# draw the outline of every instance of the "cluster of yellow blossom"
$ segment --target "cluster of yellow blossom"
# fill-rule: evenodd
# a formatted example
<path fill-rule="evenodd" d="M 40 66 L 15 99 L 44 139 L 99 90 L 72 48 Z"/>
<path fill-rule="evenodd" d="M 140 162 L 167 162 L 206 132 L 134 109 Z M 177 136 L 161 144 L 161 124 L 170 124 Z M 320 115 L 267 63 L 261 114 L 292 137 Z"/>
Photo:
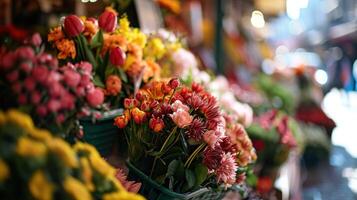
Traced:
<path fill-rule="evenodd" d="M 17 139 L 13 141 L 15 148 L 12 153 L 6 155 L 0 154 L 0 183 L 4 183 L 12 178 L 12 176 L 22 176 L 24 172 L 28 173 L 26 177 L 18 180 L 27 181 L 29 193 L 34 199 L 45 200 L 50 200 L 54 198 L 56 190 L 61 189 L 72 199 L 77 200 L 89 200 L 94 199 L 93 194 L 102 195 L 101 199 L 115 199 L 119 200 L 124 199 L 143 200 L 141 196 L 127 192 L 115 177 L 115 169 L 102 159 L 94 147 L 88 144 L 78 142 L 72 147 L 62 139 L 54 137 L 46 130 L 36 128 L 29 116 L 15 110 L 11 110 L 5 113 L 0 111 L 0 143 L 4 144 L 11 141 L 3 140 L 11 135 Z M 22 160 L 29 163 L 34 162 L 31 169 L 24 167 L 21 173 L 17 171 L 21 166 L 16 166 L 10 159 Z M 112 188 L 105 191 L 99 191 L 96 187 L 94 180 L 95 175 L 96 180 L 101 179 L 100 183 L 110 184 Z M 56 171 L 51 170 L 51 165 L 54 159 L 57 164 L 55 167 Z M 61 183 L 55 182 L 53 177 L 57 177 L 60 173 Z M 72 173 L 76 171 L 75 175 Z"/>

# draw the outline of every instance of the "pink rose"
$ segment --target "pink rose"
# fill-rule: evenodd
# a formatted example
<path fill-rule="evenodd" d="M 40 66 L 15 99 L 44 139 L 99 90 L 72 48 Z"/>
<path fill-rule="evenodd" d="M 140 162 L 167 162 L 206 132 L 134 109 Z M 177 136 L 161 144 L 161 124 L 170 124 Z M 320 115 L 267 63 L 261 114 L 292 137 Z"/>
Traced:
<path fill-rule="evenodd" d="M 63 95 L 61 94 L 63 94 L 65 90 L 61 84 L 57 82 L 56 82 L 53 84 L 48 86 L 49 90 L 49 93 L 51 97 L 58 97 Z"/>
<path fill-rule="evenodd" d="M 173 111 L 175 112 L 179 109 L 181 109 L 187 112 L 189 111 L 189 107 L 188 106 L 183 104 L 180 100 L 176 100 L 171 106 Z"/>
<path fill-rule="evenodd" d="M 92 71 L 92 65 L 90 63 L 86 62 L 81 62 L 80 64 L 79 62 L 78 68 L 83 71 L 84 75 L 85 74 L 91 75 Z"/>
<path fill-rule="evenodd" d="M 40 103 L 41 99 L 41 95 L 40 92 L 37 91 L 33 91 L 31 95 L 31 102 L 36 105 L 36 104 Z"/>
<path fill-rule="evenodd" d="M 50 72 L 47 79 L 47 84 L 50 85 L 57 83 L 59 81 L 63 78 L 61 74 L 56 71 L 53 70 L 51 71 Z"/>
<path fill-rule="evenodd" d="M 65 109 L 72 110 L 70 109 L 74 109 L 75 105 L 75 100 L 74 96 L 68 93 L 64 93 L 64 94 L 61 99 L 61 105 L 62 103 L 61 107 Z"/>
<path fill-rule="evenodd" d="M 83 74 L 81 77 L 80 82 L 80 86 L 84 86 L 84 87 L 91 83 L 91 76 L 88 74 Z"/>
<path fill-rule="evenodd" d="M 85 95 L 86 94 L 85 87 L 80 86 L 76 88 L 76 92 L 77 96 L 80 96 L 81 97 Z"/>
<path fill-rule="evenodd" d="M 56 112 L 61 108 L 61 104 L 59 100 L 55 99 L 50 99 L 47 104 L 47 109 L 52 112 Z"/>
<path fill-rule="evenodd" d="M 65 121 L 65 117 L 64 114 L 58 114 L 56 117 L 56 123 L 60 124 L 64 122 Z"/>
<path fill-rule="evenodd" d="M 36 110 L 37 114 L 41 117 L 43 117 L 47 115 L 47 110 L 46 106 L 42 105 L 38 106 Z"/>
<path fill-rule="evenodd" d="M 10 69 L 13 65 L 15 61 L 16 58 L 15 57 L 14 53 L 11 52 L 6 54 L 2 57 L 2 61 L 0 67 L 4 69 Z"/>
<path fill-rule="evenodd" d="M 208 131 L 206 131 L 203 136 L 204 141 L 209 145 L 209 146 L 214 147 L 217 142 L 219 138 L 219 136 L 214 132 L 216 131 L 210 130 Z"/>
<path fill-rule="evenodd" d="M 64 73 L 64 80 L 68 86 L 73 87 L 71 88 L 75 88 L 79 83 L 81 79 L 81 75 L 80 74 L 73 70 L 66 70 Z"/>
<path fill-rule="evenodd" d="M 28 77 L 24 80 L 24 84 L 25 88 L 29 91 L 33 91 L 34 90 L 36 86 L 36 82 L 35 81 L 32 77 Z"/>
<path fill-rule="evenodd" d="M 20 67 L 24 72 L 29 73 L 31 72 L 32 68 L 31 63 L 29 62 L 24 62 L 20 64 Z"/>
<path fill-rule="evenodd" d="M 193 118 L 186 110 L 180 108 L 172 114 L 170 116 L 174 122 L 178 127 L 183 128 L 187 126 L 192 122 Z"/>
<path fill-rule="evenodd" d="M 41 37 L 39 33 L 35 33 L 32 37 L 31 40 L 31 44 L 37 47 L 39 47 L 41 45 L 42 41 Z"/>
<path fill-rule="evenodd" d="M 92 90 L 87 94 L 86 98 L 90 106 L 95 107 L 96 107 L 103 103 L 104 99 L 104 94 L 101 89 L 97 88 L 96 88 Z"/>
<path fill-rule="evenodd" d="M 48 69 L 44 66 L 37 66 L 35 67 L 34 67 L 31 74 L 34 79 L 41 83 L 44 83 L 45 82 L 47 78 L 49 73 Z"/>
<path fill-rule="evenodd" d="M 35 55 L 35 54 L 34 50 L 30 47 L 21 47 L 17 49 L 16 52 L 19 57 L 23 59 L 32 59 Z"/>
<path fill-rule="evenodd" d="M 16 82 L 14 81 L 18 80 L 19 75 L 18 71 L 14 71 L 6 75 L 7 80 L 11 83 Z"/>

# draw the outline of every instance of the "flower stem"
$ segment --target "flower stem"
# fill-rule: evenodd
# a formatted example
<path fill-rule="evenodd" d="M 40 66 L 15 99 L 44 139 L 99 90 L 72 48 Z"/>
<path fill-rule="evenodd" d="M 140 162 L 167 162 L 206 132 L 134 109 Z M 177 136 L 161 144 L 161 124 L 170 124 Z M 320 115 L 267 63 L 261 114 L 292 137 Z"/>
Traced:
<path fill-rule="evenodd" d="M 207 144 L 203 143 L 198 147 L 197 148 L 190 156 L 186 161 L 184 165 L 184 167 L 188 168 L 192 162 L 198 154 L 206 145 Z"/>

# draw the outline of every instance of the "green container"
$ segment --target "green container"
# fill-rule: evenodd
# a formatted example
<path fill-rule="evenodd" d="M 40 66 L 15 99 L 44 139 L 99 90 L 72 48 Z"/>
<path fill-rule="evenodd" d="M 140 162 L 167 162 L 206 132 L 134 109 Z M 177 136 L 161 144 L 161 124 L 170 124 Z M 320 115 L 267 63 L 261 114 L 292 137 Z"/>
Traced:
<path fill-rule="evenodd" d="M 161 185 L 160 185 L 134 166 L 129 162 L 127 160 L 127 165 L 129 169 L 129 177 L 133 179 L 135 179 L 141 182 L 142 184 L 140 191 L 140 192 L 143 196 L 149 200 L 191 200 L 209 191 L 207 188 L 203 188 L 198 190 L 191 193 L 188 193 L 182 194 L 174 192 Z"/>
<path fill-rule="evenodd" d="M 124 110 L 120 109 L 120 110 L 111 111 L 110 113 L 104 113 L 102 117 L 94 121 L 89 117 L 81 119 L 80 123 L 83 127 L 84 134 L 83 141 L 93 145 L 99 152 L 103 156 L 107 156 L 111 153 L 115 139 L 118 134 L 119 129 L 114 125 L 114 118 L 122 114 Z"/>

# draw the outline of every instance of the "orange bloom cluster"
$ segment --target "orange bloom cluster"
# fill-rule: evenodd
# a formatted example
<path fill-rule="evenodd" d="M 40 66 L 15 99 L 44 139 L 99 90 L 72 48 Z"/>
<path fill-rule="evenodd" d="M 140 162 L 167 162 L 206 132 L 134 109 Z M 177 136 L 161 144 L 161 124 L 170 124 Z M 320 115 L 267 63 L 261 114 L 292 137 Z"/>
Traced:
<path fill-rule="evenodd" d="M 167 9 L 175 14 L 179 14 L 181 10 L 181 6 L 179 0 L 157 0 L 157 3 L 162 7 Z"/>
<path fill-rule="evenodd" d="M 121 90 L 122 86 L 122 84 L 121 80 L 118 76 L 114 75 L 111 75 L 107 77 L 106 81 L 106 85 L 105 94 L 109 96 L 115 96 L 119 94 Z"/>
<path fill-rule="evenodd" d="M 56 47 L 59 52 L 57 56 L 60 59 L 65 59 L 69 57 L 73 59 L 76 57 L 76 49 L 74 41 L 65 37 L 65 35 L 61 27 L 57 27 L 53 29 L 52 29 L 48 35 L 48 40 L 49 42 L 53 42 L 55 47 Z"/>
<path fill-rule="evenodd" d="M 101 53 L 104 54 L 111 49 L 116 47 L 120 47 L 123 51 L 126 51 L 127 47 L 127 41 L 124 36 L 118 34 L 112 33 L 105 33 L 103 36 L 104 41 L 102 51 Z"/>

